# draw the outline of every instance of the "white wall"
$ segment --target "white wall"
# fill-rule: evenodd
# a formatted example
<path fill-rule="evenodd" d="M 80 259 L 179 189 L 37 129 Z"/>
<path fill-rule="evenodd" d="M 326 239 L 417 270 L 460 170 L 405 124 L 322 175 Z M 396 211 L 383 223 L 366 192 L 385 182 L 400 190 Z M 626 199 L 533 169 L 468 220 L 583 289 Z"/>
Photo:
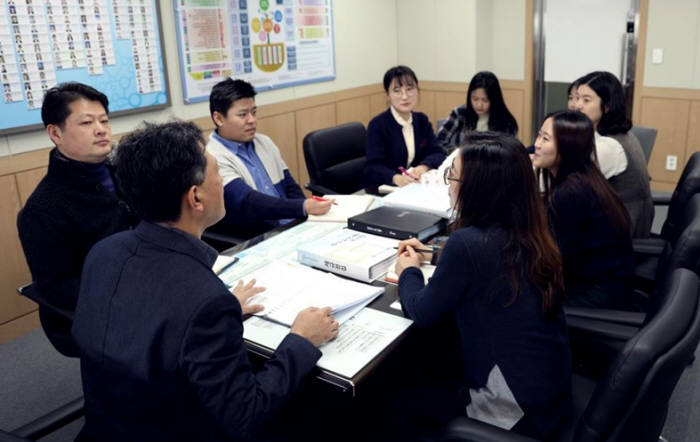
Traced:
<path fill-rule="evenodd" d="M 645 60 L 644 86 L 654 87 L 687 88 L 700 89 L 700 2 L 696 0 L 649 0 L 649 10 L 647 26 L 647 38 Z M 652 64 L 652 53 L 653 49 L 663 49 L 663 62 L 659 64 Z"/>
<path fill-rule="evenodd" d="M 411 66 L 416 72 L 420 80 L 467 82 L 479 70 L 491 70 L 501 79 L 523 80 L 524 76 L 525 42 L 525 0 L 396 0 L 398 52 L 398 62 Z"/>
<path fill-rule="evenodd" d="M 476 50 L 476 0 L 396 0 L 398 54 L 398 62 L 410 66 L 416 73 L 419 80 L 438 81 L 467 81 L 475 72 Z"/>
<path fill-rule="evenodd" d="M 569 82 L 591 71 L 600 70 L 608 71 L 620 77 L 621 69 L 623 35 L 626 29 L 626 17 L 631 5 L 631 0 L 547 0 L 544 19 L 545 45 L 545 82 Z"/>
<path fill-rule="evenodd" d="M 257 103 L 263 105 L 366 85 L 379 83 L 386 69 L 397 62 L 397 29 L 396 0 L 334 0 L 333 5 L 334 9 L 336 80 L 264 92 L 257 96 Z M 111 118 L 113 134 L 131 131 L 144 120 L 163 121 L 173 117 L 184 119 L 193 119 L 209 115 L 207 102 L 184 105 L 182 95 L 174 14 L 172 0 L 160 1 L 163 36 L 171 99 L 171 106 L 162 110 Z M 50 146 L 50 142 L 43 129 L 32 132 L 0 137 L 0 156 L 24 152 Z"/>

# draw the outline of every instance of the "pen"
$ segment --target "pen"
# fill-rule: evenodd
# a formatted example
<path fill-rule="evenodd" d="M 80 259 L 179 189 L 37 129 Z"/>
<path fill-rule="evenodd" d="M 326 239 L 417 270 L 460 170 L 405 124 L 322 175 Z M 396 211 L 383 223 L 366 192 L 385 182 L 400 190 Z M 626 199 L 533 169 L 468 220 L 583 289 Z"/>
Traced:
<path fill-rule="evenodd" d="M 313 196 L 312 194 L 311 198 L 312 200 L 324 202 L 327 201 L 331 201 L 331 200 L 324 198 L 319 197 L 317 196 Z M 333 205 L 337 205 L 337 204 L 334 200 L 332 203 Z"/>
<path fill-rule="evenodd" d="M 431 249 L 424 249 L 414 248 L 414 251 L 421 253 L 432 253 L 435 252 Z M 394 249 L 398 249 L 398 247 L 394 247 Z M 411 247 L 413 247 L 412 245 Z"/>
<path fill-rule="evenodd" d="M 215 273 L 217 276 L 221 274 L 226 270 L 236 263 L 239 259 L 238 257 L 234 257 L 234 259 L 230 262 L 226 264 L 222 267 L 216 272 Z"/>
<path fill-rule="evenodd" d="M 404 168 L 400 166 L 399 165 L 398 169 L 402 174 L 411 178 L 415 180 L 419 179 L 418 178 L 410 173 Z"/>

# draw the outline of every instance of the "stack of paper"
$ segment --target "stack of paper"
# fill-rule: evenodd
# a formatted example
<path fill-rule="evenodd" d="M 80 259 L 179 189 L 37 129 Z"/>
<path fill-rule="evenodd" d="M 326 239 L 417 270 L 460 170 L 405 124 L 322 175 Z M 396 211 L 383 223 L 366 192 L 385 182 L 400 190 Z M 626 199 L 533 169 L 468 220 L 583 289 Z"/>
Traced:
<path fill-rule="evenodd" d="M 346 222 L 348 218 L 367 211 L 374 201 L 374 197 L 370 195 L 325 195 L 324 198 L 329 199 L 333 199 L 335 202 L 331 207 L 330 211 L 323 215 L 308 215 L 308 221 L 341 222 Z"/>
<path fill-rule="evenodd" d="M 349 378 L 354 376 L 377 355 L 403 333 L 413 322 L 409 319 L 368 308 L 358 313 L 352 318 L 340 326 L 337 338 L 320 347 L 322 358 L 317 362 L 317 366 Z M 289 328 L 256 317 L 244 321 L 243 338 L 274 351 L 289 332 Z"/>
<path fill-rule="evenodd" d="M 387 206 L 395 207 L 425 212 L 437 215 L 444 218 L 450 218 L 452 211 L 447 186 L 443 185 L 412 183 L 399 188 L 395 191 L 383 197 L 382 203 Z"/>
<path fill-rule="evenodd" d="M 300 311 L 309 307 L 316 307 L 321 308 L 330 306 L 337 322 L 342 322 L 348 319 L 379 295 L 384 292 L 384 288 L 363 284 L 345 279 L 289 261 L 277 261 L 269 264 L 246 276 L 246 278 L 256 279 L 256 285 L 267 289 L 249 300 L 247 304 L 260 304 L 264 305 L 264 310 L 256 315 L 261 316 L 284 325 L 290 326 Z"/>

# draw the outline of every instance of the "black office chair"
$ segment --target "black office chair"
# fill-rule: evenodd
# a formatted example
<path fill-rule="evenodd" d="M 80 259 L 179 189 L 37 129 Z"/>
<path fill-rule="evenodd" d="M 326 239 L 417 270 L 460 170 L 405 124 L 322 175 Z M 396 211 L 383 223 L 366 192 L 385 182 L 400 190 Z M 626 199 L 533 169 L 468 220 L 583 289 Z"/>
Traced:
<path fill-rule="evenodd" d="M 0 442 L 16 442 L 35 441 L 44 437 L 58 430 L 84 416 L 84 397 L 79 397 L 24 425 L 12 431 L 8 432 L 0 430 Z"/>
<path fill-rule="evenodd" d="M 643 151 L 647 164 L 648 164 L 655 141 L 658 131 L 654 128 L 633 125 L 631 129 L 632 134 L 637 138 Z"/>
<path fill-rule="evenodd" d="M 30 283 L 17 288 L 17 292 L 21 295 L 26 297 L 37 303 L 39 307 L 39 317 L 42 328 L 47 337 L 56 350 L 63 355 L 69 357 L 78 357 L 79 353 L 78 349 L 73 339 L 71 331 L 74 313 L 70 311 L 56 306 L 44 298 L 33 283 Z"/>
<path fill-rule="evenodd" d="M 688 202 L 695 194 L 700 193 L 700 152 L 694 152 L 687 162 L 672 195 L 653 195 L 654 204 L 660 206 L 668 205 L 668 214 L 658 237 L 633 240 L 633 246 L 639 262 L 636 269 L 637 276 L 642 280 L 652 281 L 656 272 L 657 260 L 667 242 L 673 242 L 682 231 L 684 227 L 682 219 L 685 208 Z"/>
<path fill-rule="evenodd" d="M 658 283 L 650 293 L 646 312 L 635 312 L 579 307 L 566 307 L 565 309 L 574 358 L 580 370 L 595 378 L 607 367 L 627 341 L 631 338 L 646 324 L 652 320 L 666 300 L 662 284 L 672 272 L 679 268 L 686 268 L 700 274 L 700 194 L 696 194 L 690 201 L 680 222 L 688 225 L 675 242 L 667 244 L 660 258 L 655 278 Z"/>
<path fill-rule="evenodd" d="M 669 399 L 688 361 L 692 356 L 700 341 L 700 305 L 698 301 L 699 280 L 695 272 L 681 268 L 674 271 L 668 280 L 665 289 L 668 293 L 657 315 L 630 340 L 619 354 L 603 379 L 595 384 L 574 374 L 572 418 L 557 440 L 561 442 L 596 442 L 600 441 L 619 442 L 657 442 L 664 425 L 668 409 Z M 507 442 L 534 442 L 529 438 L 511 433 L 506 430 L 461 416 L 449 423 L 444 432 L 442 441 Z"/>
<path fill-rule="evenodd" d="M 337 194 L 351 194 L 363 188 L 362 179 L 366 153 L 366 130 L 362 123 L 355 122 L 309 132 L 304 138 L 303 143 L 304 157 L 311 181 L 306 186 L 314 195 Z"/>

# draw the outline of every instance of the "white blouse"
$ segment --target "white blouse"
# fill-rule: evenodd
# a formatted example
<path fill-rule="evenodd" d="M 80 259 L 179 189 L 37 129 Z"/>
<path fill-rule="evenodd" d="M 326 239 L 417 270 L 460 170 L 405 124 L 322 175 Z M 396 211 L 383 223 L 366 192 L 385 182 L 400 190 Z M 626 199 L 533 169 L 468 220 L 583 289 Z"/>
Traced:
<path fill-rule="evenodd" d="M 412 124 L 412 113 L 408 120 L 404 120 L 394 108 L 393 106 L 390 106 L 391 112 L 394 118 L 402 127 L 402 132 L 407 150 L 407 163 L 405 167 L 409 167 L 413 160 L 415 155 L 415 145 L 414 132 Z"/>

